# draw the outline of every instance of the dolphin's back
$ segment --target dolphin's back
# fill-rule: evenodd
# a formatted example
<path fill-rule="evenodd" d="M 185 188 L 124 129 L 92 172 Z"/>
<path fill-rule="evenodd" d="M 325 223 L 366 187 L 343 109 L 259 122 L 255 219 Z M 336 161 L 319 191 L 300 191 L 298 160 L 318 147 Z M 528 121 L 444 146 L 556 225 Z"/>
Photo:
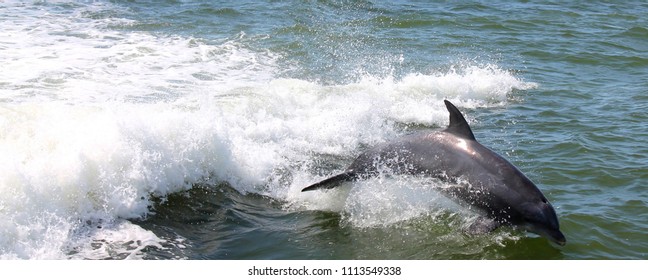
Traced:
<path fill-rule="evenodd" d="M 474 140 L 460 137 L 446 131 L 428 131 L 401 137 L 390 142 L 373 147 L 362 154 L 349 166 L 345 172 L 308 187 L 303 190 L 310 190 L 322 188 L 332 188 L 342 182 L 373 177 L 383 173 L 392 174 L 398 174 L 419 175 L 437 178 L 455 183 L 450 187 L 440 189 L 445 193 L 463 203 L 464 202 L 484 211 L 488 216 L 507 216 L 508 221 L 500 222 L 515 222 L 520 219 L 515 203 L 509 203 L 522 201 L 537 202 L 546 200 L 543 195 L 535 185 L 514 166 L 502 157 Z M 519 181 L 518 187 L 506 189 L 501 186 L 510 185 L 511 180 Z M 508 212 L 503 215 L 502 209 Z"/>

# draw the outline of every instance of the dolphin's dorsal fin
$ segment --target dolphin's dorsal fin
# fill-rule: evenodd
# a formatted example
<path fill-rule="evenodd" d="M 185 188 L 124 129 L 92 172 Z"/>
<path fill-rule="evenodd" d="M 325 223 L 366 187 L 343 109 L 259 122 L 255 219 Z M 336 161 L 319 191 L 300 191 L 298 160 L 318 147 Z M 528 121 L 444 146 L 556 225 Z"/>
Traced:
<path fill-rule="evenodd" d="M 472 132 L 470 127 L 461 112 L 448 100 L 443 100 L 446 106 L 450 116 L 450 122 L 448 126 L 445 130 L 446 132 L 451 133 L 457 136 L 471 140 L 476 140 Z"/>

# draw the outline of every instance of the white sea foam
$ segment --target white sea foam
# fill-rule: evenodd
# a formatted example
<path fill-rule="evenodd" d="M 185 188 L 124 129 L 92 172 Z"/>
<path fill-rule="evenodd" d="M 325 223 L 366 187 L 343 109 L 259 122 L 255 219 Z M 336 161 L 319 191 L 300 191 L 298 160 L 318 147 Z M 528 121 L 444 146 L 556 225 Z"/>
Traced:
<path fill-rule="evenodd" d="M 462 107 L 491 106 L 493 100 L 504 103 L 513 89 L 527 89 L 535 86 L 494 65 L 460 66 L 445 72 L 408 75 L 401 79 L 368 77 L 351 84 L 325 85 L 299 79 L 277 78 L 279 56 L 268 51 L 252 51 L 236 39 L 215 43 L 192 38 L 110 30 L 105 27 L 112 24 L 130 24 L 126 19 L 93 20 L 36 9 L 14 8 L 14 21 L 0 21 L 0 65 L 0 154 L 4 156 L 0 164 L 0 258 L 30 258 L 35 259 L 127 257 L 138 258 L 138 251 L 147 246 L 160 246 L 163 240 L 126 220 L 147 217 L 152 197 L 189 189 L 196 183 L 227 182 L 239 191 L 261 193 L 287 202 L 289 212 L 304 209 L 323 209 L 345 212 L 350 222 L 360 226 L 387 224 L 429 213 L 437 201 L 425 200 L 413 183 L 395 181 L 403 186 L 390 189 L 379 182 L 366 182 L 364 187 L 327 195 L 300 192 L 301 188 L 325 177 L 312 173 L 322 156 L 354 157 L 361 147 L 386 141 L 402 133 L 396 124 L 444 125 L 448 118 L 442 99 L 449 98 Z M 372 194 L 381 194 L 370 199 L 357 199 Z M 103 7 L 88 5 L 82 9 L 99 9 Z"/>

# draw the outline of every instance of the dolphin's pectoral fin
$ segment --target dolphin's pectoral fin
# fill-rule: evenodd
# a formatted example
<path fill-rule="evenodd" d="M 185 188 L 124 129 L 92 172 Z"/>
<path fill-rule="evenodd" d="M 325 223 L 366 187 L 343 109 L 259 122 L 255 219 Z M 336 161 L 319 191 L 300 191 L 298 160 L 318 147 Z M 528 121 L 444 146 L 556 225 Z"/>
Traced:
<path fill-rule="evenodd" d="M 464 230 L 465 233 L 469 235 L 480 235 L 488 233 L 494 230 L 500 226 L 500 223 L 492 219 L 484 217 L 478 217 L 469 227 Z"/>
<path fill-rule="evenodd" d="M 315 190 L 322 189 L 329 189 L 337 187 L 341 183 L 355 180 L 357 177 L 355 172 L 352 171 L 348 171 L 343 173 L 336 175 L 302 189 L 302 192 Z"/>

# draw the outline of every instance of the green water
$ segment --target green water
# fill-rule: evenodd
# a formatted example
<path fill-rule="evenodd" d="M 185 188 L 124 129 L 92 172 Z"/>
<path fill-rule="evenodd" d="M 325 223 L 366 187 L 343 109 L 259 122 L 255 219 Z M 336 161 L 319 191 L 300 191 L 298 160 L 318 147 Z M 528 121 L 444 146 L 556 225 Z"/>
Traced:
<path fill-rule="evenodd" d="M 492 61 L 541 86 L 536 89 L 511 93 L 509 105 L 492 109 L 477 109 L 471 112 L 477 123 L 474 128 L 477 138 L 484 144 L 504 153 L 538 183 L 557 209 L 568 243 L 564 248 L 556 248 L 541 238 L 524 238 L 494 242 L 489 237 L 450 239 L 443 237 L 458 233 L 443 224 L 453 224 L 452 218 L 419 218 L 383 227 L 356 228 L 343 222 L 342 213 L 314 212 L 282 212 L 282 202 L 255 195 L 223 197 L 218 209 L 204 210 L 203 222 L 193 226 L 186 233 L 189 237 L 194 227 L 211 230 L 213 250 L 202 251 L 204 243 L 197 242 L 195 255 L 189 254 L 190 258 L 220 258 L 413 259 L 645 259 L 648 251 L 648 221 L 646 187 L 648 180 L 648 75 L 648 28 L 643 14 L 648 7 L 641 3 L 608 4 L 597 2 L 559 3 L 499 3 L 489 2 L 465 4 L 398 2 L 389 4 L 323 1 L 314 3 L 294 3 L 282 13 L 281 19 L 271 17 L 286 7 L 273 7 L 264 12 L 248 11 L 233 17 L 250 37 L 266 35 L 258 44 L 287 54 L 284 59 L 299 66 L 284 75 L 325 82 L 343 83 L 368 73 L 375 75 L 421 72 L 465 60 Z M 181 207 L 164 204 L 162 208 L 171 212 L 202 206 L 207 202 L 188 203 L 180 198 Z M 145 224 L 166 225 L 155 216 Z M 247 21 L 249 14 L 264 18 Z M 402 62 L 395 61 L 404 53 Z"/>
<path fill-rule="evenodd" d="M 151 232 L 160 239 L 159 246 L 140 246 L 139 257 L 149 259 L 647 259 L 648 247 L 648 6 L 645 2 L 562 1 L 480 1 L 468 3 L 415 1 L 180 1 L 65 3 L 2 7 L 22 16 L 1 16 L 32 31 L 45 30 L 41 45 L 56 45 L 58 40 L 77 46 L 106 49 L 110 54 L 98 59 L 77 50 L 70 67 L 56 66 L 61 75 L 23 80 L 3 67 L 0 85 L 5 119 L 14 120 L 15 105 L 48 102 L 103 108 L 95 126 L 113 123 L 123 140 L 104 161 L 88 167 L 94 158 L 80 151 L 83 169 L 68 169 L 72 183 L 42 183 L 59 191 L 89 185 L 92 190 L 71 202 L 26 211 L 66 216 L 71 225 L 53 254 L 42 256 L 25 253 L 18 241 L 3 241 L 0 252 L 7 258 L 127 258 L 137 241 L 114 241 L 93 235 L 102 230 L 88 229 L 86 224 L 107 228 L 126 221 Z M 446 126 L 447 116 L 441 100 L 450 97 L 467 116 L 478 141 L 509 159 L 536 183 L 555 208 L 568 243 L 562 248 L 541 237 L 504 227 L 484 236 L 466 236 L 461 229 L 466 224 L 466 214 L 445 202 L 425 203 L 444 199 L 397 179 L 354 185 L 343 191 L 300 196 L 299 189 L 343 169 L 367 147 L 419 129 Z M 23 185 L 28 198 L 48 206 L 48 199 L 29 195 L 43 179 L 13 179 L 2 186 Z M 85 247 L 74 242 L 89 236 L 104 252 L 98 256 L 79 254 Z M 133 193 L 133 203 L 121 207 L 105 198 L 120 193 Z M 49 11 L 51 25 L 36 27 L 28 24 L 40 15 L 39 9 Z M 29 61 L 32 49 L 3 57 L 3 61 Z M 93 201 L 90 210 L 69 210 L 80 201 Z M 142 170 L 114 164 L 132 157 Z M 32 164 L 24 174 L 43 174 Z M 28 224 L 36 218 L 22 222 L 18 216 L 10 216 L 18 224 Z M 7 206 L 22 198 L 2 198 Z M 82 95 L 71 90 L 76 83 L 84 90 Z M 4 122 L 10 130 L 24 123 Z M 41 63 L 42 72 L 56 69 Z M 87 130 L 67 129 L 82 136 Z M 389 191 L 391 185 L 407 190 Z M 79 116 L 100 114 L 91 110 Z M 377 191 L 358 190 L 370 186 Z M 13 232 L 9 223 L 3 230 Z M 58 19 L 71 16 L 70 22 Z"/>

